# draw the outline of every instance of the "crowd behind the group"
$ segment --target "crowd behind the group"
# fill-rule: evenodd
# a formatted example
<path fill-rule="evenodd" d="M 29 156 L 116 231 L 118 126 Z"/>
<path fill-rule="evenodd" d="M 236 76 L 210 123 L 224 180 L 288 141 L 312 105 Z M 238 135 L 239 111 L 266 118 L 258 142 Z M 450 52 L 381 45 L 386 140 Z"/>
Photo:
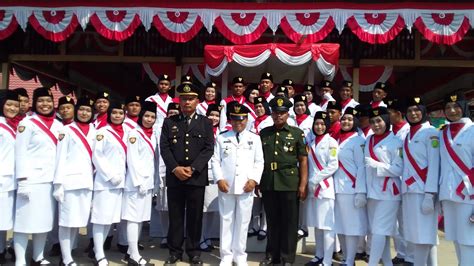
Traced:
<path fill-rule="evenodd" d="M 160 75 L 156 94 L 145 98 L 131 94 L 122 102 L 115 100 L 106 92 L 99 92 L 95 98 L 81 97 L 76 101 L 67 96 L 60 98 L 56 110 L 50 88 L 38 88 L 33 92 L 31 109 L 26 89 L 20 88 L 4 91 L 0 101 L 0 264 L 12 255 L 16 265 L 27 265 L 25 256 L 30 234 L 33 248 L 30 265 L 50 265 L 43 252 L 48 240 L 61 254 L 61 265 L 75 265 L 71 250 L 77 248 L 78 229 L 86 226 L 90 242 L 86 250 L 96 265 L 109 265 L 106 256 L 115 227 L 118 235 L 117 247 L 125 255 L 128 265 L 145 265 L 149 262 L 139 254 L 143 247 L 139 242 L 143 222 L 150 222 L 150 236 L 162 237 L 161 246 L 171 251 L 164 265 L 173 265 L 187 254 L 191 265 L 202 265 L 201 252 L 214 249 L 212 239 L 220 238 L 220 265 L 247 265 L 246 243 L 248 236 L 267 241 L 265 256 L 259 265 L 294 264 L 297 241 L 308 236 L 308 228 L 314 228 L 316 244 L 315 257 L 305 265 L 332 265 L 333 258 L 352 266 L 358 260 L 365 260 L 371 265 L 385 264 L 437 265 L 438 221 L 443 214 L 445 238 L 454 243 L 459 265 L 474 265 L 474 128 L 469 117 L 469 105 L 462 92 L 453 92 L 444 97 L 443 108 L 448 124 L 439 130 L 430 125 L 427 107 L 420 96 L 398 99 L 390 97 L 392 87 L 384 83 L 376 83 L 370 103 L 360 104 L 352 98 L 352 82 L 345 81 L 339 84 L 324 80 L 316 88 L 308 83 L 298 95 L 292 79 L 275 86 L 271 73 L 263 73 L 259 84 L 247 84 L 241 76 L 232 79 L 230 96 L 221 100 L 219 88 L 212 81 L 201 89 L 192 83 L 192 77 L 184 75 L 172 98 L 169 75 Z M 390 252 L 390 240 L 393 236 L 397 255 L 392 259 Z M 13 229 L 13 238 L 8 249 L 6 233 Z"/>

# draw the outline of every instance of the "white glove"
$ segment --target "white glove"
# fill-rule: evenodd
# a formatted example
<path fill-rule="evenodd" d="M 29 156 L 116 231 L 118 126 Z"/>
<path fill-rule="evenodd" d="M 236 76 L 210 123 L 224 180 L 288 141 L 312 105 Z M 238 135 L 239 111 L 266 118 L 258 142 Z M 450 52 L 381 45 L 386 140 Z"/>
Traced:
<path fill-rule="evenodd" d="M 370 157 L 365 157 L 365 163 L 366 167 L 377 169 L 377 168 L 385 166 L 384 165 L 384 163 L 379 162 L 375 160 Z"/>
<path fill-rule="evenodd" d="M 27 200 L 29 200 L 31 191 L 30 192 L 30 188 L 23 183 L 27 181 L 20 181 L 19 183 L 18 181 L 17 196 L 23 198 Z"/>
<path fill-rule="evenodd" d="M 329 92 L 323 94 L 323 99 L 327 100 L 328 101 L 335 101 L 335 100 Z"/>
<path fill-rule="evenodd" d="M 141 185 L 139 185 L 138 190 L 140 195 L 142 196 L 146 195 L 147 191 L 147 190 L 143 184 Z"/>
<path fill-rule="evenodd" d="M 111 182 L 113 186 L 115 186 L 119 185 L 122 181 L 123 179 L 119 176 L 116 176 L 112 177 L 109 181 Z"/>
<path fill-rule="evenodd" d="M 364 193 L 357 193 L 355 196 L 354 200 L 354 204 L 356 208 L 362 208 L 366 206 L 367 202 L 366 194 Z"/>
<path fill-rule="evenodd" d="M 64 201 L 64 187 L 61 185 L 55 185 L 54 188 L 53 196 L 56 200 L 57 201 L 61 203 Z"/>
<path fill-rule="evenodd" d="M 430 193 L 425 193 L 424 196 L 424 198 L 421 205 L 421 209 L 423 214 L 428 215 L 426 214 L 431 214 L 434 210 L 434 195 Z"/>

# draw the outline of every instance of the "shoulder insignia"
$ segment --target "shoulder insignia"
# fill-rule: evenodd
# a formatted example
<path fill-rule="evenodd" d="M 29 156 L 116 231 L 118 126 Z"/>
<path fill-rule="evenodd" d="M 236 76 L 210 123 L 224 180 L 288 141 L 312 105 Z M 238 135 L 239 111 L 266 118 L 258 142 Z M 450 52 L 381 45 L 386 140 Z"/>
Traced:
<path fill-rule="evenodd" d="M 434 148 L 438 148 L 439 146 L 439 140 L 436 136 L 436 138 L 430 137 L 431 141 L 431 146 Z"/>
<path fill-rule="evenodd" d="M 336 157 L 337 153 L 337 148 L 334 147 L 330 147 L 330 156 L 332 157 Z"/>
<path fill-rule="evenodd" d="M 129 140 L 130 143 L 133 144 L 135 143 L 137 139 L 134 137 L 130 137 Z"/>
<path fill-rule="evenodd" d="M 96 136 L 97 141 L 99 141 L 103 140 L 104 137 L 105 136 L 100 134 Z"/>
<path fill-rule="evenodd" d="M 20 133 L 24 132 L 25 128 L 25 126 L 19 126 L 18 129 L 19 134 Z"/>
<path fill-rule="evenodd" d="M 65 135 L 66 134 L 61 133 L 61 135 L 60 133 L 58 137 L 59 141 L 62 141 Z"/>

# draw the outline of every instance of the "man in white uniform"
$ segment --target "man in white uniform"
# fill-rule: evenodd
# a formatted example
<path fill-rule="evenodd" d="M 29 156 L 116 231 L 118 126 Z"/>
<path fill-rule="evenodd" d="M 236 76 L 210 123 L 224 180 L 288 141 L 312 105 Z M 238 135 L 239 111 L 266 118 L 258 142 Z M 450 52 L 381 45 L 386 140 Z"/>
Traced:
<path fill-rule="evenodd" d="M 246 107 L 240 104 L 235 104 L 230 111 L 230 115 L 232 130 L 222 132 L 217 138 L 214 149 L 214 155 L 211 162 L 214 178 L 218 185 L 219 190 L 220 230 L 220 237 L 221 245 L 220 249 L 221 261 L 220 266 L 231 265 L 233 261 L 238 265 L 247 265 L 247 255 L 245 252 L 247 237 L 247 229 L 251 218 L 254 188 L 259 182 L 263 171 L 264 163 L 261 141 L 258 135 L 247 130 L 246 127 L 250 110 Z"/>

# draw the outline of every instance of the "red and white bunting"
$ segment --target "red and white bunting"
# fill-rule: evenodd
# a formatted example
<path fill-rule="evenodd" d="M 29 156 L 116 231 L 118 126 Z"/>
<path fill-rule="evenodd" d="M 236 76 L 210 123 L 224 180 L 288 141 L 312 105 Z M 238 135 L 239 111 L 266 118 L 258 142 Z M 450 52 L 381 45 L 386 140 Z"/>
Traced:
<path fill-rule="evenodd" d="M 462 14 L 446 13 L 422 13 L 416 20 L 414 24 L 416 27 L 422 34 L 425 38 L 434 43 L 451 45 L 461 40 L 470 28 L 469 19 Z"/>
<path fill-rule="evenodd" d="M 386 82 L 393 79 L 393 66 L 362 66 L 359 70 L 359 83 L 360 85 L 359 90 L 362 92 L 369 92 L 373 90 L 377 82 Z M 339 84 L 342 80 L 352 81 L 353 68 L 341 65 L 339 69 L 340 77 L 338 73 L 336 78 Z"/>
<path fill-rule="evenodd" d="M 216 18 L 214 25 L 219 31 L 222 35 L 233 43 L 238 44 L 247 44 L 251 43 L 260 38 L 260 37 L 265 31 L 268 27 L 267 20 L 263 14 L 259 13 L 243 13 L 236 13 L 222 14 Z"/>
<path fill-rule="evenodd" d="M 303 43 L 301 42 L 312 43 L 317 42 L 325 38 L 333 29 L 335 25 L 333 20 L 329 13 L 288 13 L 281 21 L 280 26 L 286 36 L 296 43 Z"/>
<path fill-rule="evenodd" d="M 0 10 L 0 40 L 2 40 L 8 38 L 16 29 L 18 25 L 14 15 L 13 16 L 13 11 L 5 10 Z"/>
<path fill-rule="evenodd" d="M 157 14 L 153 19 L 153 24 L 162 35 L 167 39 L 171 41 L 178 42 L 186 42 L 190 40 L 200 31 L 203 26 L 200 16 L 196 13 L 184 12 L 177 11 L 173 12 L 169 11 L 162 11 Z"/>
<path fill-rule="evenodd" d="M 96 11 L 90 18 L 90 22 L 99 33 L 106 38 L 117 41 L 122 41 L 126 39 L 132 35 L 136 29 L 141 23 L 141 21 L 137 13 L 135 12 L 123 10 L 108 10 L 104 11 Z"/>
<path fill-rule="evenodd" d="M 32 27 L 41 35 L 45 38 L 54 42 L 59 42 L 63 41 L 69 37 L 75 30 L 79 23 L 77 18 L 75 14 L 71 11 L 62 11 L 58 10 L 44 11 L 35 10 L 29 18 L 29 22 Z"/>
<path fill-rule="evenodd" d="M 332 80 L 336 72 L 336 67 L 338 63 L 339 53 L 339 44 L 328 43 L 316 44 L 287 44 L 276 43 L 272 44 L 265 44 L 228 46 L 212 45 L 206 45 L 204 49 L 204 55 L 206 66 L 206 71 L 209 75 L 218 76 L 222 73 L 230 62 L 234 62 L 245 67 L 255 67 L 265 62 L 271 55 L 275 56 L 283 63 L 290 66 L 296 66 L 306 64 L 311 60 L 315 61 L 317 67 L 321 74 Z"/>
<path fill-rule="evenodd" d="M 347 24 L 354 34 L 359 37 L 360 40 L 373 44 L 378 43 L 382 44 L 390 41 L 394 39 L 400 32 L 405 27 L 405 23 L 403 19 L 399 14 L 395 13 L 357 13 L 347 19 Z"/>
<path fill-rule="evenodd" d="M 171 82 L 170 82 L 173 87 L 176 83 L 176 64 L 174 63 L 143 63 L 142 66 L 144 70 L 147 74 L 150 79 L 156 84 L 158 84 L 159 78 L 160 75 L 165 74 L 169 75 Z"/>

